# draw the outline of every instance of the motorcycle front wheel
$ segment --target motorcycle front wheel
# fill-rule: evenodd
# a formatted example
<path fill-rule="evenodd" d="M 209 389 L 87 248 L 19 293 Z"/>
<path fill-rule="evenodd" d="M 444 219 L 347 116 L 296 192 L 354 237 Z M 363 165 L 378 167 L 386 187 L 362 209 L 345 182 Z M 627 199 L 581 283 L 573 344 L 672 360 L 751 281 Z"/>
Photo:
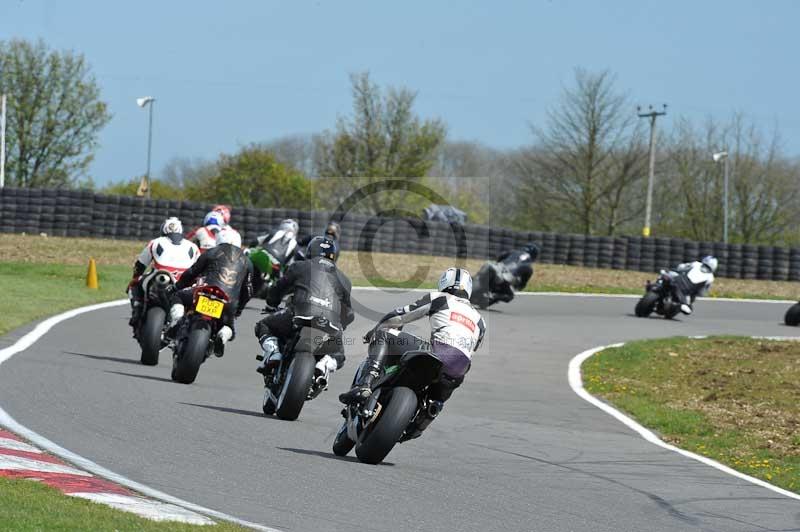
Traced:
<path fill-rule="evenodd" d="M 635 315 L 642 318 L 647 317 L 653 312 L 660 297 L 661 296 L 657 293 L 650 291 L 645 294 L 637 303 L 635 309 Z"/>
<path fill-rule="evenodd" d="M 796 303 L 786 311 L 785 320 L 786 325 L 797 326 L 800 322 L 800 303 Z"/>
<path fill-rule="evenodd" d="M 336 436 L 333 445 L 332 449 L 335 455 L 340 456 L 346 456 L 352 449 L 355 445 L 355 442 L 349 438 L 347 430 L 347 421 L 345 421 Z"/>
<path fill-rule="evenodd" d="M 418 399 L 416 395 L 411 389 L 404 387 L 398 387 L 391 390 L 387 402 L 382 402 L 382 410 L 377 420 L 373 422 L 372 427 L 367 429 L 369 431 L 356 446 L 356 455 L 361 462 L 372 464 L 378 464 L 386 457 L 400 438 L 417 412 L 418 406 Z M 385 397 L 381 395 L 381 400 Z"/>

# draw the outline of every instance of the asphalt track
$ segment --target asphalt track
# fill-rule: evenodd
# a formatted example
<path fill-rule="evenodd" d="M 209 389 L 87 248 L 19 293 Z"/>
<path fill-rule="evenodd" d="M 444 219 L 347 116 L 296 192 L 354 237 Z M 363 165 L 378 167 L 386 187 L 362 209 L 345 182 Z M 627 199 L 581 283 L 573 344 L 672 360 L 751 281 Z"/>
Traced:
<path fill-rule="evenodd" d="M 123 306 L 77 316 L 56 326 L 34 345 L 5 363 L 0 371 L 0 405 L 21 423 L 68 449 L 132 479 L 185 500 L 286 531 L 416 530 L 439 531 L 535 530 L 550 531 L 733 531 L 800 530 L 800 503 L 656 446 L 575 395 L 567 383 L 567 364 L 575 354 L 594 346 L 632 339 L 663 336 L 719 334 L 797 336 L 800 331 L 779 324 L 787 305 L 701 301 L 694 316 L 673 321 L 634 318 L 632 298 L 528 296 L 485 313 L 489 333 L 467 379 L 423 438 L 396 447 L 382 466 L 370 466 L 333 456 L 329 447 L 341 420 L 336 396 L 348 387 L 354 368 L 365 352 L 359 340 L 347 347 L 348 363 L 325 394 L 307 405 L 297 423 L 262 417 L 260 377 L 255 373 L 253 326 L 258 311 L 246 311 L 239 323 L 239 335 L 223 359 L 207 361 L 193 386 L 178 385 L 169 381 L 169 352 L 162 352 L 162 364 L 151 368 L 138 365 L 138 352 L 127 327 L 127 308 Z M 414 298 L 419 294 L 358 291 L 357 300 L 367 308 L 384 312 Z M 364 309 L 347 336 L 357 338 L 371 326 L 373 315 Z M 2 338 L 2 346 L 11 342 L 27 329 Z"/>

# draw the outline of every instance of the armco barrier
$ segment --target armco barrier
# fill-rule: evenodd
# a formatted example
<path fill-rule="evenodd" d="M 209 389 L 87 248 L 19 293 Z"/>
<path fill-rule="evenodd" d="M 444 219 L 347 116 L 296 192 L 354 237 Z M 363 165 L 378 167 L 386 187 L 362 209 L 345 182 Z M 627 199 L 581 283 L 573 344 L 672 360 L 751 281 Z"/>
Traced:
<path fill-rule="evenodd" d="M 800 248 L 786 249 L 777 247 L 690 241 L 677 238 L 605 237 L 520 231 L 468 224 L 462 226 L 411 218 L 383 218 L 348 212 L 341 215 L 342 249 L 408 254 L 418 254 L 487 259 L 528 242 L 537 242 L 541 247 L 540 262 L 581 266 L 633 270 L 650 272 L 709 254 L 715 254 L 720 260 L 719 276 L 736 278 L 800 281 Z M 6 188 L 0 189 L 0 232 L 38 234 L 61 236 L 146 240 L 156 234 L 166 216 L 178 216 L 187 229 L 200 224 L 212 204 L 184 201 L 150 200 L 134 197 L 100 195 L 90 191 Z M 291 209 L 234 208 L 232 225 L 242 232 L 245 241 L 270 231 L 284 218 L 295 218 L 299 221 L 301 236 L 321 231 L 334 213 Z"/>

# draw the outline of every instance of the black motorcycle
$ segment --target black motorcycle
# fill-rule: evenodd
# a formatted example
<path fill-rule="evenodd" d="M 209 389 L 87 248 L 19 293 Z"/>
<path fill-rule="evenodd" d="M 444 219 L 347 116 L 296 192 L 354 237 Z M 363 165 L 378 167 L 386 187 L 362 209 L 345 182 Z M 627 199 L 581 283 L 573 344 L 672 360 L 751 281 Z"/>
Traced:
<path fill-rule="evenodd" d="M 293 319 L 294 333 L 282 348 L 283 357 L 277 368 L 267 372 L 264 376 L 265 390 L 262 408 L 264 414 L 270 416 L 274 414 L 279 418 L 285 420 L 297 420 L 306 400 L 314 399 L 327 388 L 329 375 L 315 375 L 315 364 L 326 354 L 320 349 L 327 341 L 338 336 L 339 329 L 323 317 L 301 317 L 297 316 Z"/>
<path fill-rule="evenodd" d="M 141 356 L 140 360 L 143 365 L 153 366 L 158 364 L 160 350 L 166 347 L 167 343 L 164 338 L 167 317 L 170 306 L 170 289 L 175 283 L 175 279 L 169 271 L 154 269 L 142 277 L 141 286 L 144 293 L 143 308 L 136 330 L 136 337 L 141 348 Z"/>
<path fill-rule="evenodd" d="M 222 318 L 224 311 L 230 300 L 223 290 L 215 286 L 207 285 L 201 285 L 194 288 L 192 306 L 181 320 L 176 336 L 173 359 L 172 380 L 185 384 L 191 384 L 195 380 L 201 364 L 218 348 L 215 344 L 218 332 L 224 324 Z"/>
<path fill-rule="evenodd" d="M 796 303 L 788 309 L 786 313 L 784 318 L 786 325 L 793 326 L 797 326 L 800 322 L 800 303 Z"/>
<path fill-rule="evenodd" d="M 473 280 L 472 293 L 470 297 L 470 302 L 479 308 L 484 309 L 496 303 L 501 300 L 498 293 L 503 287 L 512 285 L 514 279 L 512 273 L 500 263 L 495 264 L 489 263 L 485 263 L 481 268 Z"/>
<path fill-rule="evenodd" d="M 347 406 L 342 412 L 345 421 L 336 436 L 333 445 L 333 452 L 339 456 L 346 456 L 355 446 L 355 454 L 362 463 L 378 464 L 387 456 L 396 443 L 406 441 L 414 436 L 414 422 L 417 416 L 428 414 L 435 418 L 442 403 L 427 398 L 429 386 L 438 380 L 443 364 L 431 351 L 409 351 L 402 356 L 398 364 L 385 368 L 384 374 L 372 383 L 373 394 L 364 403 Z"/>
<path fill-rule="evenodd" d="M 663 316 L 667 319 L 671 319 L 679 313 L 681 305 L 680 301 L 675 298 L 674 292 L 673 279 L 670 272 L 662 270 L 655 282 L 646 281 L 646 293 L 637 303 L 635 309 L 635 313 L 637 317 L 647 317 L 654 312 L 659 315 Z"/>

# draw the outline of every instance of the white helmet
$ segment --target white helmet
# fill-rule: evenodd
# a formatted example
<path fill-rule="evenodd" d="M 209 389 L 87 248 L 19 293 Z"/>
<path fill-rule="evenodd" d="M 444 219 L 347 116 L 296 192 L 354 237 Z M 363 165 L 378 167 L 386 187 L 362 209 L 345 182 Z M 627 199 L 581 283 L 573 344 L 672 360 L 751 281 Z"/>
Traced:
<path fill-rule="evenodd" d="M 225 227 L 217 232 L 216 237 L 216 245 L 225 244 L 230 244 L 236 247 L 241 247 L 242 243 L 242 239 L 240 233 L 234 229 L 229 227 Z"/>
<path fill-rule="evenodd" d="M 183 229 L 181 221 L 176 217 L 168 217 L 163 223 L 161 227 L 161 234 L 166 235 L 176 233 L 183 234 Z"/>
<path fill-rule="evenodd" d="M 449 292 L 455 295 L 464 297 L 469 300 L 472 292 L 472 279 L 470 274 L 466 269 L 456 268 L 449 268 L 441 275 L 438 285 L 438 290 L 442 292 Z"/>
<path fill-rule="evenodd" d="M 223 214 L 217 211 L 211 211 L 204 217 L 203 224 L 205 226 L 214 225 L 220 228 L 224 227 L 225 225 Z"/>
<path fill-rule="evenodd" d="M 293 233 L 293 235 L 297 235 L 299 231 L 299 224 L 295 220 L 291 219 L 286 219 L 281 222 L 279 226 L 279 230 L 282 230 L 288 233 L 289 232 Z"/>
<path fill-rule="evenodd" d="M 712 273 L 716 272 L 718 265 L 718 259 L 715 257 L 710 255 L 704 257 L 701 261 L 703 265 L 707 266 L 711 271 Z"/>

